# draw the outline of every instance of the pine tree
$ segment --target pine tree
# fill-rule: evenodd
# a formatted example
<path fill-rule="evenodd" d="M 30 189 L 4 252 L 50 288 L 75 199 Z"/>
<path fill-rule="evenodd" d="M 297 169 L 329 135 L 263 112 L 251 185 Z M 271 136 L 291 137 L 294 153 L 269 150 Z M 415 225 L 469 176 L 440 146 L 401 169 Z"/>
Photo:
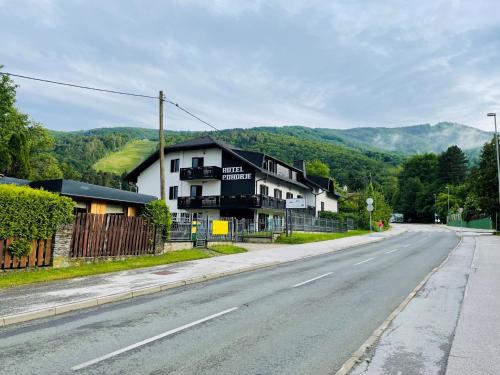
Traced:
<path fill-rule="evenodd" d="M 453 185 L 457 185 L 464 182 L 466 177 L 468 161 L 466 156 L 458 146 L 455 145 L 450 147 L 438 156 L 438 180 L 443 185 L 449 184 Z"/>

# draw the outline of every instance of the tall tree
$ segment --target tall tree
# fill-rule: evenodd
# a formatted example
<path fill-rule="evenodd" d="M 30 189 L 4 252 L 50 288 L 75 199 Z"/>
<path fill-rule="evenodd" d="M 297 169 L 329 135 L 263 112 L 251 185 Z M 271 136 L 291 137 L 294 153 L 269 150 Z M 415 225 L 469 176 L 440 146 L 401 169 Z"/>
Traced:
<path fill-rule="evenodd" d="M 306 169 L 307 175 L 317 176 L 329 178 L 330 176 L 330 170 L 329 166 L 318 159 L 313 159 L 315 160 L 307 161 L 306 164 Z"/>
<path fill-rule="evenodd" d="M 26 138 L 23 133 L 15 133 L 11 135 L 8 145 L 8 150 L 10 158 L 10 163 L 7 169 L 7 174 L 21 178 L 29 178 L 31 174 L 31 170 L 30 166 L 28 146 Z"/>
<path fill-rule="evenodd" d="M 500 207 L 498 193 L 498 182 L 496 160 L 495 138 L 493 138 L 491 142 L 485 144 L 482 149 L 478 167 L 471 173 L 471 187 L 477 197 L 478 203 L 482 211 L 491 215 L 493 220 L 495 220 L 497 214 L 500 216 Z"/>
<path fill-rule="evenodd" d="M 439 182 L 443 185 L 448 184 L 457 185 L 464 182 L 466 177 L 467 171 L 468 159 L 461 149 L 457 145 L 451 146 L 445 151 L 438 156 L 438 176 Z"/>

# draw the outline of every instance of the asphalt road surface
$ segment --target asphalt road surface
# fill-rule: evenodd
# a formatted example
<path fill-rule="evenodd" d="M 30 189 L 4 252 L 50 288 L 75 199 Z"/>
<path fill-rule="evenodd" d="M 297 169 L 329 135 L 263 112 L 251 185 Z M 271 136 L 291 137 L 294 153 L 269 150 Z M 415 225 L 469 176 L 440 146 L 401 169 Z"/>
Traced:
<path fill-rule="evenodd" d="M 454 233 L 428 226 L 409 226 L 410 232 L 379 242 L 284 265 L 202 283 L 83 311 L 0 329 L 0 374 L 325 374 L 334 373 L 433 268 L 440 264 L 459 241 Z"/>

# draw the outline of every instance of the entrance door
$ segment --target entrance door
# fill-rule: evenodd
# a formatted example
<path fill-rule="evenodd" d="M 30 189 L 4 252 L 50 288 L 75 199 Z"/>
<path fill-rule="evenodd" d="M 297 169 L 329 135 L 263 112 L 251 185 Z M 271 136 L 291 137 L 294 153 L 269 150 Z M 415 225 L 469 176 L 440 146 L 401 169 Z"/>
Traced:
<path fill-rule="evenodd" d="M 268 221 L 269 215 L 267 214 L 259 213 L 258 216 L 258 227 L 259 231 L 265 231 L 267 228 Z"/>

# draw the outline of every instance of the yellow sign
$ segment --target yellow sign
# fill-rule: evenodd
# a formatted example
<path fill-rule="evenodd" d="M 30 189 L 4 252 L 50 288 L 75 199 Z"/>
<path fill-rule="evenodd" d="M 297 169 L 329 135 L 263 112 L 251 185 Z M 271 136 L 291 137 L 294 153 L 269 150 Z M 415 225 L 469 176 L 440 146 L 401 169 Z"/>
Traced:
<path fill-rule="evenodd" d="M 214 220 L 212 223 L 212 234 L 215 235 L 227 235 L 229 231 L 229 223 L 228 221 L 218 220 Z"/>

